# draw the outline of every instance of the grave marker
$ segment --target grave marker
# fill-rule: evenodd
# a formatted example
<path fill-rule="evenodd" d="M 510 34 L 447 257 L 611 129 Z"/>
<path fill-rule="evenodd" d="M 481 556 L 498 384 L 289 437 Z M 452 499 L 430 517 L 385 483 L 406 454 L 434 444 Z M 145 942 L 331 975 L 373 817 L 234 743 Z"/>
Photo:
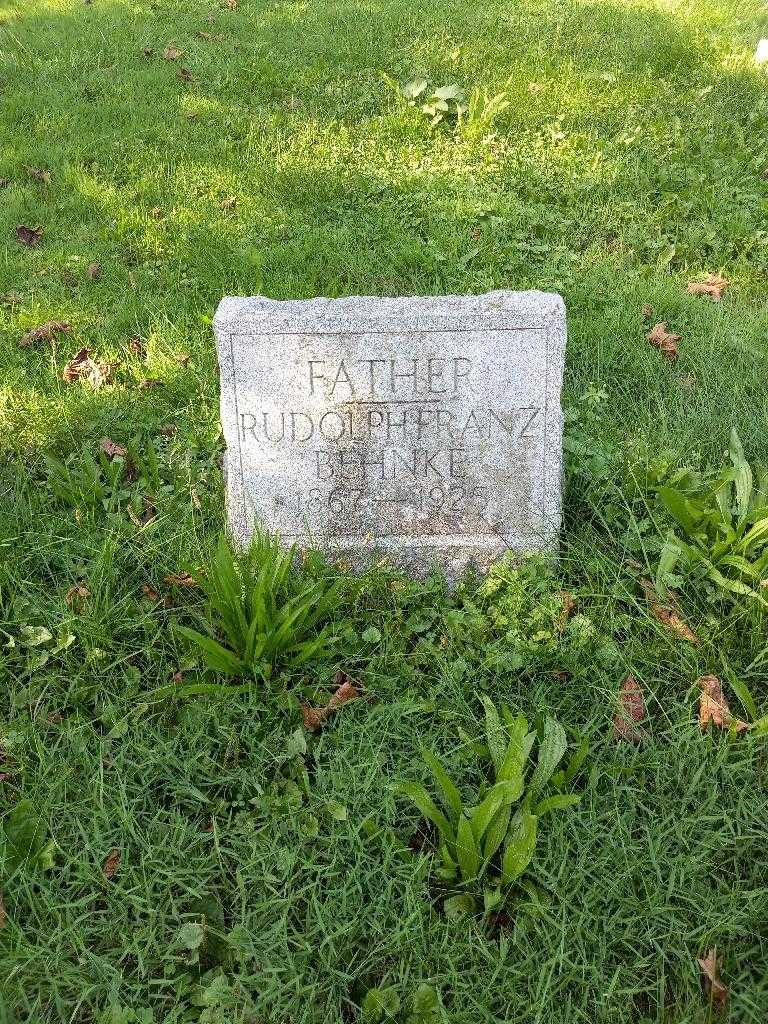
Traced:
<path fill-rule="evenodd" d="M 279 301 L 259 297 L 222 299 L 214 321 L 221 378 L 221 417 L 227 448 L 226 462 L 228 519 L 234 540 L 245 545 L 257 520 L 288 542 L 317 547 L 359 563 L 375 549 L 395 563 L 423 572 L 435 561 L 453 578 L 471 560 L 483 569 L 507 550 L 526 551 L 554 548 L 561 521 L 562 426 L 560 401 L 565 343 L 565 310 L 561 297 L 551 293 L 499 291 L 480 296 L 322 299 Z"/>

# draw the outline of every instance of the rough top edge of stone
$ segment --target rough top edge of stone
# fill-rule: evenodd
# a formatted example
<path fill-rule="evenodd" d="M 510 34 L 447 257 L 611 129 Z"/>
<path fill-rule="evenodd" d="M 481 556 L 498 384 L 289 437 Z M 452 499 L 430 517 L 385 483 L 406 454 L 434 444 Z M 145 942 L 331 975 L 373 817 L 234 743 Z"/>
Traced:
<path fill-rule="evenodd" d="M 353 296 L 334 298 L 321 297 L 293 300 L 278 300 L 260 296 L 225 296 L 220 302 L 213 320 L 214 331 L 252 330 L 277 333 L 307 327 L 307 333 L 358 331 L 396 330 L 398 323 L 418 315 L 420 319 L 414 323 L 414 330 L 426 329 L 429 323 L 449 331 L 457 328 L 469 319 L 478 318 L 477 329 L 495 326 L 498 321 L 526 318 L 544 323 L 559 315 L 565 316 L 565 305 L 562 296 L 555 292 L 497 290 L 477 295 L 401 296 L 397 297 Z"/>

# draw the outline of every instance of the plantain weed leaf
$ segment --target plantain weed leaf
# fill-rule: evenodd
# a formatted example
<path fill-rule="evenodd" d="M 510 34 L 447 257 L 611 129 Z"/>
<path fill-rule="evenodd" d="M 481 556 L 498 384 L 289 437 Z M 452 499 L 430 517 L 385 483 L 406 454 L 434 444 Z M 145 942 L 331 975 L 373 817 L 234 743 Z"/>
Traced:
<path fill-rule="evenodd" d="M 365 1024 L 382 1024 L 393 1019 L 400 1009 L 400 1000 L 398 994 L 393 986 L 371 988 L 362 1000 L 360 1019 Z"/>
<path fill-rule="evenodd" d="M 749 511 L 753 485 L 753 480 L 751 468 L 745 457 L 739 436 L 734 426 L 730 433 L 729 454 L 734 470 L 734 483 L 736 494 L 736 501 L 739 517 L 744 518 Z"/>
<path fill-rule="evenodd" d="M 472 830 L 478 844 L 482 843 L 483 838 L 489 826 L 502 805 L 511 805 L 519 796 L 515 783 L 510 781 L 502 781 L 494 785 L 480 805 L 474 809 L 471 815 Z"/>
<path fill-rule="evenodd" d="M 507 843 L 502 862 L 502 882 L 505 887 L 511 886 L 527 868 L 532 858 L 535 847 L 537 834 L 537 817 L 529 812 L 521 809 L 515 817 Z"/>
<path fill-rule="evenodd" d="M 438 808 L 423 786 L 412 782 L 400 782 L 393 785 L 393 791 L 397 794 L 405 796 L 413 802 L 421 813 L 437 827 L 443 839 L 451 844 L 455 842 L 454 831 L 448 819 Z"/>
<path fill-rule="evenodd" d="M 47 839 L 47 827 L 42 817 L 28 798 L 19 802 L 6 818 L 3 827 L 5 842 L 5 873 L 12 874 L 24 864 L 46 870 L 53 866 L 53 842 Z"/>
<path fill-rule="evenodd" d="M 543 737 L 539 745 L 538 761 L 530 782 L 528 791 L 531 798 L 535 798 L 546 786 L 565 753 L 567 748 L 567 740 L 564 728 L 554 719 L 548 716 L 544 721 L 543 730 Z"/>
<path fill-rule="evenodd" d="M 534 812 L 537 817 L 540 817 L 552 810 L 564 809 L 580 802 L 581 798 L 581 794 L 556 794 L 545 798 L 534 808 Z"/>
<path fill-rule="evenodd" d="M 462 801 L 459 791 L 450 778 L 439 759 L 431 751 L 423 750 L 422 757 L 432 772 L 443 794 L 445 806 L 455 821 L 462 814 Z"/>
<path fill-rule="evenodd" d="M 475 899 L 470 895 L 466 893 L 459 893 L 451 896 L 444 900 L 443 907 L 447 919 L 456 920 L 464 917 L 476 915 L 477 907 Z"/>
<path fill-rule="evenodd" d="M 483 855 L 487 862 L 494 856 L 504 842 L 508 831 L 512 810 L 512 801 L 502 803 L 491 821 L 486 832 L 483 849 Z"/>
<path fill-rule="evenodd" d="M 500 769 L 503 762 L 508 742 L 508 735 L 507 730 L 502 723 L 496 707 L 486 694 L 482 694 L 481 699 L 485 712 L 486 736 L 488 747 L 496 772 Z"/>
<path fill-rule="evenodd" d="M 470 819 L 462 815 L 458 823 L 456 838 L 456 854 L 463 880 L 468 881 L 475 878 L 478 874 L 481 863 L 481 855 L 476 843 Z"/>

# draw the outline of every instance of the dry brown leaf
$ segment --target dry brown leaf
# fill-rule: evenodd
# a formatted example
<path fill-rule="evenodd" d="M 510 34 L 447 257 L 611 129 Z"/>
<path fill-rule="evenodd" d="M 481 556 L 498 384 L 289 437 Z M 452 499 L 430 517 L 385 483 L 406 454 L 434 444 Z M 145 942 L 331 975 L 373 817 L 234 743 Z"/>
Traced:
<path fill-rule="evenodd" d="M 646 337 L 649 343 L 660 350 L 662 354 L 668 361 L 672 362 L 676 361 L 678 354 L 678 349 L 677 344 L 681 339 L 681 335 L 675 334 L 668 331 L 666 322 L 660 322 L 655 325 Z"/>
<path fill-rule="evenodd" d="M 61 321 L 49 321 L 32 329 L 23 335 L 19 342 L 21 347 L 29 347 L 38 342 L 54 340 L 57 334 L 65 334 L 71 332 L 71 324 Z"/>
<path fill-rule="evenodd" d="M 169 585 L 185 588 L 194 588 L 198 586 L 197 581 L 188 573 L 169 573 L 164 576 L 164 582 Z"/>
<path fill-rule="evenodd" d="M 78 379 L 87 372 L 86 366 L 91 362 L 91 354 L 88 348 L 84 346 L 66 365 L 62 373 L 62 379 L 68 383 L 72 383 Z"/>
<path fill-rule="evenodd" d="M 184 678 L 183 673 L 179 670 L 178 670 L 172 674 L 171 678 L 171 682 L 177 685 L 182 685 Z"/>
<path fill-rule="evenodd" d="M 570 592 L 564 591 L 559 594 L 562 602 L 562 606 L 556 626 L 557 632 L 562 633 L 570 617 L 576 608 L 576 604 L 575 600 Z"/>
<path fill-rule="evenodd" d="M 359 684 L 342 671 L 338 671 L 334 680 L 337 687 L 325 706 L 317 707 L 312 707 L 308 705 L 302 705 L 303 726 L 310 731 L 316 731 L 330 715 L 346 703 L 360 696 Z"/>
<path fill-rule="evenodd" d="M 164 59 L 169 60 L 177 60 L 183 55 L 183 51 L 174 45 L 169 45 L 164 49 L 163 54 Z"/>
<path fill-rule="evenodd" d="M 720 1007 L 726 1002 L 729 994 L 728 988 L 722 982 L 720 978 L 716 952 L 716 947 L 712 947 L 703 958 L 696 958 L 702 974 L 702 982 L 706 993 L 710 998 L 713 1005 Z"/>
<path fill-rule="evenodd" d="M 51 174 L 49 170 L 41 169 L 28 165 L 24 165 L 24 168 L 28 175 L 39 182 L 45 184 L 50 184 L 51 180 Z"/>
<path fill-rule="evenodd" d="M 652 306 L 648 304 L 643 304 L 641 311 L 642 318 L 645 320 L 651 319 L 654 315 L 654 311 Z"/>
<path fill-rule="evenodd" d="M 635 725 L 646 718 L 646 709 L 641 686 L 632 675 L 628 675 L 621 685 L 619 692 L 619 701 L 620 707 L 613 720 L 613 729 L 614 739 L 635 743 L 641 742 L 644 733 Z"/>
<path fill-rule="evenodd" d="M 191 82 L 193 79 L 191 72 L 186 68 L 183 67 L 178 70 L 177 74 L 183 81 L 187 82 Z"/>
<path fill-rule="evenodd" d="M 20 243 L 29 247 L 34 247 L 40 244 L 44 232 L 40 226 L 34 227 L 30 227 L 26 225 L 17 225 L 15 229 L 15 237 Z"/>
<path fill-rule="evenodd" d="M 100 278 L 102 273 L 101 266 L 98 262 L 93 262 L 88 265 L 86 273 L 89 280 L 96 281 Z"/>
<path fill-rule="evenodd" d="M 147 390 L 159 386 L 164 386 L 164 382 L 160 379 L 154 378 L 147 378 L 138 382 L 137 387 L 140 390 Z"/>
<path fill-rule="evenodd" d="M 729 708 L 719 678 L 712 675 L 698 677 L 697 684 L 701 690 L 699 701 L 699 722 L 701 730 L 706 730 L 710 723 L 724 729 L 734 728 L 738 734 L 751 728 L 748 723 L 734 717 Z"/>
<path fill-rule="evenodd" d="M 73 607 L 77 601 L 81 603 L 91 596 L 89 589 L 84 584 L 75 584 L 69 588 L 65 596 L 66 603 L 69 607 Z"/>
<path fill-rule="evenodd" d="M 129 339 L 128 344 L 128 349 L 132 354 L 142 358 L 146 355 L 146 349 L 142 339 L 137 336 Z"/>
<path fill-rule="evenodd" d="M 687 284 L 687 292 L 693 295 L 708 296 L 714 301 L 719 301 L 722 296 L 722 292 L 732 283 L 727 279 L 718 275 L 709 273 L 704 280 L 699 282 L 693 281 Z"/>
<path fill-rule="evenodd" d="M 126 448 L 114 442 L 110 439 L 105 437 L 100 440 L 100 449 L 111 459 L 115 457 L 126 457 L 128 453 Z"/>
<path fill-rule="evenodd" d="M 663 603 L 656 593 L 652 583 L 648 580 L 641 580 L 646 600 L 654 617 L 666 627 L 682 638 L 695 645 L 699 643 L 699 639 L 682 619 L 681 612 L 674 593 L 669 591 L 666 599 Z"/>
<path fill-rule="evenodd" d="M 95 390 L 111 380 L 115 368 L 115 364 L 93 359 L 90 351 L 87 347 L 82 349 L 67 363 L 62 372 L 62 379 L 69 384 L 84 378 Z"/>
<path fill-rule="evenodd" d="M 105 860 L 102 869 L 103 874 L 106 879 L 113 879 L 119 868 L 121 859 L 121 855 L 117 849 L 112 849 Z"/>
<path fill-rule="evenodd" d="M 160 595 L 153 587 L 148 584 L 142 584 L 141 589 L 142 592 L 147 599 L 154 603 L 158 603 L 161 599 Z"/>
<path fill-rule="evenodd" d="M 233 11 L 237 9 L 238 5 L 238 0 L 222 0 L 222 7 L 229 10 Z"/>

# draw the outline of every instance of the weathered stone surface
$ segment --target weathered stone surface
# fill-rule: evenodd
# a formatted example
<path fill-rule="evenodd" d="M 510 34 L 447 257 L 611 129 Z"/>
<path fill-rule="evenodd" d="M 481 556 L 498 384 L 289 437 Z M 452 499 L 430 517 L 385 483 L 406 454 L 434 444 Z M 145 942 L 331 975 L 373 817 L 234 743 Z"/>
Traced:
<path fill-rule="evenodd" d="M 453 577 L 471 560 L 483 568 L 509 548 L 522 552 L 554 547 L 561 519 L 562 418 L 560 400 L 566 331 L 564 301 L 553 293 L 499 291 L 479 296 L 385 298 L 363 297 L 282 302 L 259 297 L 222 299 L 214 321 L 221 377 L 221 416 L 226 443 L 227 505 L 232 536 L 245 544 L 257 519 L 286 540 L 340 554 L 356 563 L 374 551 L 421 572 L 437 562 Z"/>

